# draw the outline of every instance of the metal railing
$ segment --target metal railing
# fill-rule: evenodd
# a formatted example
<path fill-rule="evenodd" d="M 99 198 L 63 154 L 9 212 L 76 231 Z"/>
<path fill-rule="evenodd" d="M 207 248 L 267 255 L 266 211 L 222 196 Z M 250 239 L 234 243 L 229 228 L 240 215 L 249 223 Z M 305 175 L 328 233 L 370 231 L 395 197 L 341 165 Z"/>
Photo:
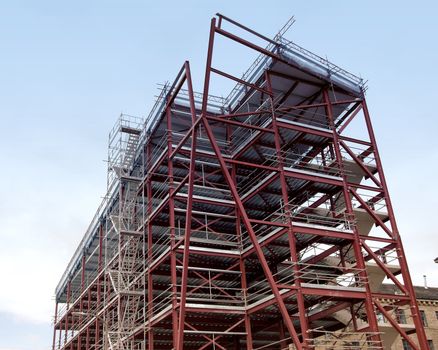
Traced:
<path fill-rule="evenodd" d="M 326 114 L 317 112 L 318 107 L 314 107 L 312 108 L 293 108 L 292 110 L 286 111 L 285 109 L 278 111 L 277 109 L 276 114 L 277 118 L 281 121 L 281 119 L 285 120 L 293 124 L 300 124 L 305 127 L 314 127 L 330 131 L 331 127 Z"/>
<path fill-rule="evenodd" d="M 384 197 L 380 198 L 375 194 L 371 195 L 359 189 L 357 192 L 361 199 L 374 211 L 386 213 L 387 212 L 387 208 L 386 201 Z M 353 207 L 354 208 L 358 208 L 362 207 L 362 204 L 358 201 L 356 197 L 352 197 L 351 200 Z"/>
<path fill-rule="evenodd" d="M 269 99 L 266 99 L 256 110 L 252 111 L 248 110 L 247 112 L 254 112 L 254 114 L 248 115 L 242 123 L 249 126 L 255 126 L 264 128 L 268 127 L 271 123 L 272 119 L 272 114 L 270 108 L 271 104 Z M 241 126 L 243 127 L 236 127 L 230 137 L 231 141 L 229 149 L 230 154 L 234 153 L 243 146 L 246 145 L 249 140 L 253 138 L 253 136 L 258 134 L 261 132 L 252 128 Z M 261 112 L 267 112 L 265 113 L 259 113 Z"/>
<path fill-rule="evenodd" d="M 299 277 L 301 283 L 316 285 L 323 285 L 327 287 L 340 288 L 364 288 L 368 282 L 367 278 L 363 276 L 364 269 L 353 268 L 349 267 L 316 264 L 296 263 L 290 262 L 279 267 L 277 272 L 273 276 L 277 284 L 282 285 L 292 286 Z M 264 278 L 263 280 L 250 285 L 247 290 L 247 304 L 252 304 L 264 298 L 272 296 L 272 291 L 270 286 Z"/>
<path fill-rule="evenodd" d="M 289 207 L 289 213 L 285 211 L 285 207 L 282 204 L 279 209 L 278 209 L 261 220 L 262 223 L 254 223 L 252 226 L 256 237 L 259 242 L 269 235 L 279 230 L 291 221 L 293 225 L 299 226 L 300 224 L 309 225 L 326 229 L 328 228 L 350 233 L 356 224 L 355 216 L 347 213 L 338 213 L 322 208 L 311 208 L 303 206 L 291 205 Z M 242 245 L 243 249 L 250 247 L 252 242 L 247 231 L 243 229 L 242 236 Z"/>
<path fill-rule="evenodd" d="M 171 308 L 172 304 L 172 299 L 174 296 L 174 294 L 172 290 L 174 286 L 171 286 L 166 289 L 162 291 L 158 292 L 160 293 L 154 297 L 152 301 L 147 303 L 146 306 L 146 314 L 148 319 L 150 320 L 155 316 L 156 316 L 161 312 L 167 308 Z"/>
<path fill-rule="evenodd" d="M 200 303 L 210 305 L 216 305 L 238 307 L 245 307 L 245 300 L 244 293 L 242 288 L 238 288 L 215 285 L 211 283 L 201 286 L 188 284 L 187 287 L 186 303 Z M 182 285 L 177 285 L 179 291 Z M 176 298 L 180 299 L 179 292 Z"/>
<path fill-rule="evenodd" d="M 224 247 L 228 247 L 233 248 L 239 250 L 241 249 L 241 239 L 235 234 L 231 234 L 220 232 L 214 231 L 210 229 L 206 229 L 204 230 L 191 230 L 190 244 L 195 246 L 198 242 L 200 243 Z M 178 228 L 175 233 L 177 239 L 182 238 L 185 234 L 185 229 L 181 228 Z"/>
<path fill-rule="evenodd" d="M 247 81 L 253 84 L 260 71 L 264 66 L 266 66 L 271 59 L 264 54 L 260 53 L 255 60 L 246 71 L 242 74 L 241 80 Z M 278 32 L 274 37 L 273 42 L 269 42 L 269 43 L 265 48 L 265 50 L 270 51 L 274 51 L 278 45 L 276 42 L 279 42 L 282 37 L 289 29 L 295 21 L 293 15 Z M 234 105 L 242 91 L 245 89 L 245 84 L 237 83 L 226 98 L 225 100 L 226 104 L 232 107 Z"/>
<path fill-rule="evenodd" d="M 300 206 L 292 205 L 290 209 L 292 221 L 296 223 L 303 223 L 311 225 L 322 226 L 333 228 L 343 231 L 351 231 L 355 225 L 356 221 L 354 215 L 343 212 L 344 213 L 338 213 L 333 211 L 327 210 L 320 208 L 312 208 Z"/>
<path fill-rule="evenodd" d="M 146 251 L 146 256 L 145 258 L 147 259 L 148 263 L 147 265 L 151 266 L 166 250 L 170 250 L 170 227 L 160 234 L 159 238 L 153 241 L 152 245 L 148 244 L 149 248 Z"/>
<path fill-rule="evenodd" d="M 281 47 L 294 52 L 296 52 L 302 55 L 311 61 L 325 68 L 330 75 L 336 75 L 340 76 L 346 80 L 351 82 L 355 85 L 357 85 L 363 88 L 364 87 L 364 83 L 363 79 L 353 74 L 323 58 L 304 48 L 293 42 L 286 39 L 282 36 L 278 37 L 278 42 L 283 46 Z"/>
<path fill-rule="evenodd" d="M 360 350 L 364 349 L 369 350 L 383 350 L 383 345 L 381 341 L 376 339 L 382 333 L 374 332 L 355 332 L 341 331 L 333 332 L 317 329 L 308 330 L 311 335 L 311 338 L 306 339 L 309 346 L 314 349 L 329 350 Z"/>
<path fill-rule="evenodd" d="M 399 258 L 397 253 L 396 248 L 390 248 L 369 246 L 369 247 L 375 254 L 382 263 L 390 265 L 399 265 Z M 362 253 L 365 258 L 369 257 L 370 255 L 363 247 L 362 249 Z M 369 261 L 373 261 L 372 259 Z"/>
<path fill-rule="evenodd" d="M 302 283 L 306 283 L 320 285 L 327 285 L 341 287 L 349 287 L 364 288 L 368 282 L 368 278 L 364 276 L 365 269 L 354 268 L 352 267 L 334 266 L 326 264 L 309 264 L 300 262 L 298 263 L 291 263 L 290 266 L 298 266 L 298 274 Z"/>
<path fill-rule="evenodd" d="M 366 166 L 376 167 L 376 161 L 375 157 L 374 152 L 369 150 L 369 146 L 367 147 L 356 144 L 354 146 L 348 145 L 348 147 L 356 157 L 360 159 Z M 352 161 L 353 159 L 349 153 L 342 147 L 341 146 L 340 150 L 343 157 L 347 160 L 348 160 Z"/>
<path fill-rule="evenodd" d="M 56 288 L 55 293 L 57 297 L 61 292 L 64 287 L 68 277 L 72 272 L 75 269 L 74 266 L 80 263 L 80 259 L 82 255 L 86 249 L 90 244 L 94 234 L 96 231 L 100 223 L 100 219 L 103 215 L 103 213 L 107 210 L 108 198 L 104 197 L 88 227 L 85 233 L 68 264 Z"/>
<path fill-rule="evenodd" d="M 150 154 L 147 158 L 146 165 L 147 163 L 147 169 L 152 169 L 157 161 L 167 150 L 167 141 L 168 143 L 167 133 L 165 132 L 157 142 L 155 146 L 153 148 Z"/>
<path fill-rule="evenodd" d="M 123 114 L 122 113 L 109 133 L 108 150 L 108 161 L 107 184 L 107 191 L 111 191 L 119 175 L 118 172 L 127 172 L 135 161 L 137 149 L 140 144 L 139 140 L 143 131 L 144 123 L 144 118 Z M 136 130 L 136 135 L 125 131 L 126 130 Z"/>

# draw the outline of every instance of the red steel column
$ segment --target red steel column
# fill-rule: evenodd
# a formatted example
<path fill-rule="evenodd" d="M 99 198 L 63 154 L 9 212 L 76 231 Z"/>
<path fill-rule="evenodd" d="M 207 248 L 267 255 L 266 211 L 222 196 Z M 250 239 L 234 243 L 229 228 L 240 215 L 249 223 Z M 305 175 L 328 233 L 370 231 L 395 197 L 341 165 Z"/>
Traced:
<path fill-rule="evenodd" d="M 68 333 L 68 315 L 70 304 L 71 285 L 71 281 L 69 281 L 67 287 L 67 293 L 66 306 L 65 321 L 65 332 L 64 345 L 67 341 Z"/>
<path fill-rule="evenodd" d="M 91 285 L 89 289 L 88 287 L 87 297 L 88 301 L 87 310 L 87 314 L 90 315 L 91 315 L 91 302 L 92 298 L 91 293 Z M 90 346 L 90 330 L 91 324 L 87 326 L 86 335 L 86 350 L 89 350 Z M 97 310 L 96 311 L 97 313 Z M 87 321 L 88 323 L 88 320 Z"/>
<path fill-rule="evenodd" d="M 90 346 L 89 344 L 90 344 L 89 340 L 90 334 L 90 328 L 91 327 L 87 326 L 86 331 L 86 342 L 85 349 L 88 350 L 89 350 Z"/>
<path fill-rule="evenodd" d="M 167 128 L 168 166 L 169 195 L 169 221 L 170 247 L 171 251 L 170 256 L 172 292 L 172 328 L 173 348 L 176 348 L 177 344 L 178 324 L 177 301 L 177 279 L 176 262 L 175 239 L 175 214 L 174 209 L 175 209 L 173 192 L 174 192 L 173 166 L 172 151 L 172 130 L 171 109 L 171 105 L 169 105 L 166 110 Z"/>
<path fill-rule="evenodd" d="M 250 220 L 246 213 L 245 209 L 227 168 L 226 164 L 218 147 L 215 137 L 207 120 L 205 117 L 201 116 L 206 132 L 214 150 L 216 156 L 220 164 L 223 173 L 237 206 L 246 229 L 254 246 L 256 254 L 260 261 L 262 268 L 274 295 L 283 318 L 285 320 L 286 326 L 292 338 L 297 349 L 301 350 L 302 347 L 281 295 L 267 263 L 266 259 L 251 225 Z"/>
<path fill-rule="evenodd" d="M 99 245 L 98 268 L 98 272 L 99 276 L 102 270 L 103 266 L 103 248 L 104 228 L 103 223 L 100 224 L 99 233 Z M 96 313 L 100 310 L 101 298 L 101 281 L 102 277 L 99 277 L 98 277 L 97 282 L 97 288 Z M 95 322 L 95 349 L 97 349 L 100 338 L 100 326 L 98 317 L 96 317 Z"/>
<path fill-rule="evenodd" d="M 55 306 L 54 324 L 53 337 L 53 339 L 52 350 L 55 350 L 56 338 L 56 328 L 58 309 L 58 301 L 56 301 Z"/>
<path fill-rule="evenodd" d="M 197 132 L 199 125 L 198 123 L 192 131 L 191 141 L 190 160 L 188 185 L 188 189 L 185 230 L 182 274 L 181 281 L 181 292 L 180 301 L 179 320 L 178 331 L 177 350 L 183 350 L 184 344 L 184 330 L 187 286 L 188 280 L 188 266 L 190 250 L 190 239 L 191 233 L 192 213 L 193 197 L 195 174 L 197 138 Z M 192 123 L 194 125 L 196 118 L 196 110 L 194 102 L 194 98 L 189 65 L 186 61 L 185 67 L 188 90 Z"/>
<path fill-rule="evenodd" d="M 211 25 L 209 45 L 206 68 L 204 87 L 202 108 L 201 119 L 215 154 L 218 159 L 221 169 L 235 201 L 246 229 L 254 246 L 256 254 L 260 261 L 260 263 L 270 285 L 287 328 L 298 350 L 302 350 L 302 347 L 281 295 L 271 272 L 253 229 L 237 190 L 233 182 L 217 143 L 206 116 L 210 77 L 215 28 L 215 18 L 212 18 Z"/>
<path fill-rule="evenodd" d="M 151 325 L 151 321 L 153 314 L 153 277 L 152 272 L 149 265 L 147 273 L 147 301 L 148 306 L 147 310 L 148 318 L 148 328 L 146 328 L 148 335 L 148 349 L 153 350 L 154 340 L 153 334 L 153 330 Z M 151 217 L 152 209 L 152 177 L 149 173 L 146 183 L 147 203 L 148 203 L 147 210 L 148 221 L 147 228 L 147 240 L 148 254 L 147 259 L 150 265 L 152 260 L 153 246 L 153 241 Z M 148 155 L 147 159 L 149 160 L 151 156 L 151 144 L 149 143 L 146 150 Z"/>
<path fill-rule="evenodd" d="M 303 339 L 303 347 L 307 349 L 307 344 L 306 337 L 309 333 L 309 326 L 306 314 L 305 302 L 301 287 L 300 277 L 300 269 L 298 263 L 299 259 L 296 244 L 296 238 L 293 229 L 293 225 L 289 202 L 287 185 L 284 173 L 284 159 L 282 153 L 280 139 L 280 135 L 276 120 L 276 116 L 273 98 L 273 93 L 270 76 L 268 71 L 265 71 L 265 77 L 267 84 L 267 88 L 269 92 L 269 96 L 271 108 L 272 122 L 272 127 L 274 131 L 274 139 L 278 163 L 278 168 L 280 179 L 282 194 L 285 215 L 288 219 L 289 228 L 288 233 L 290 253 L 291 258 L 294 263 L 293 267 L 294 273 L 296 277 L 295 282 L 297 288 L 296 292 L 299 314 L 301 332 Z"/>
<path fill-rule="evenodd" d="M 248 287 L 247 283 L 245 261 L 241 253 L 239 260 L 239 265 L 241 273 L 241 285 L 243 293 L 245 300 L 245 304 L 246 306 L 246 301 L 248 297 L 247 289 Z M 246 311 L 244 317 L 245 328 L 246 334 L 246 349 L 249 350 L 253 349 L 252 335 L 250 314 Z M 243 240 L 241 229 L 241 222 L 240 215 L 237 208 L 235 209 L 236 221 L 236 235 L 238 236 L 238 240 L 239 244 L 242 244 Z M 236 182 L 236 166 L 234 163 L 232 166 L 232 177 L 235 184 Z"/>
<path fill-rule="evenodd" d="M 350 217 L 354 215 L 354 214 L 349 193 L 348 186 L 342 160 L 342 155 L 340 149 L 339 138 L 334 121 L 330 99 L 327 89 L 323 89 L 323 98 L 326 105 L 325 110 L 333 135 L 333 145 L 339 169 L 342 175 L 344 200 L 346 205 L 346 211 Z M 365 283 L 366 293 L 365 307 L 367 311 L 367 316 L 370 330 L 377 333 L 379 330 L 371 296 L 371 292 L 369 284 Z M 357 267 L 362 270 L 361 275 L 365 280 L 368 280 L 365 264 L 360 245 L 360 237 L 356 226 L 353 227 L 354 236 L 353 247 L 354 249 Z M 380 341 L 380 336 L 376 335 L 375 337 Z"/>
<path fill-rule="evenodd" d="M 81 261 L 81 290 L 80 294 L 82 295 L 85 285 L 85 253 L 83 253 Z M 83 318 L 83 314 L 82 316 L 83 310 L 83 298 L 81 295 L 80 304 L 80 313 L 79 320 L 78 324 L 81 325 Z M 80 333 L 78 336 L 77 349 L 80 350 L 82 346 L 82 338 Z"/>
<path fill-rule="evenodd" d="M 385 199 L 392 230 L 395 235 L 398 246 L 396 250 L 398 257 L 405 286 L 408 290 L 410 298 L 410 306 L 411 312 L 416 329 L 418 341 L 421 349 L 429 349 L 427 338 L 424 329 L 416 300 L 415 293 L 404 250 L 397 226 L 393 209 L 383 169 L 371 120 L 366 102 L 363 95 L 362 107 L 367 129 L 374 152 L 375 159 L 378 170 L 380 181 L 385 194 Z"/>

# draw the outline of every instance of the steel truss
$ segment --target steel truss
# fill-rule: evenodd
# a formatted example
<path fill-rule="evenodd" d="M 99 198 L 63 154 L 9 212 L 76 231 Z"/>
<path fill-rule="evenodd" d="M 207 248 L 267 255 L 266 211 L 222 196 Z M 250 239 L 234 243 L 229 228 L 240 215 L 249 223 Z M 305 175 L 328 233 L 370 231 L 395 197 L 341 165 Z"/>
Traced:
<path fill-rule="evenodd" d="M 165 85 L 155 107 L 146 121 L 123 115 L 110 135 L 108 193 L 58 287 L 54 326 L 53 349 L 109 349 L 113 350 L 178 349 L 389 349 L 396 335 L 401 335 L 415 350 L 428 348 L 392 207 L 364 94 L 364 86 L 358 78 L 284 39 L 281 32 L 272 40 L 222 15 L 212 18 L 203 94 L 194 93 L 189 63 L 185 62 L 173 85 Z M 212 66 L 215 40 L 219 35 L 259 53 L 259 58 L 242 79 Z M 238 83 L 225 100 L 208 94 L 216 76 Z M 236 28 L 266 42 L 267 47 L 261 47 L 223 27 Z M 367 137 L 363 140 L 350 136 L 349 130 L 359 120 Z M 381 293 L 380 286 L 387 278 L 399 288 L 395 294 Z M 401 322 L 398 311 L 409 305 L 408 322 Z"/>

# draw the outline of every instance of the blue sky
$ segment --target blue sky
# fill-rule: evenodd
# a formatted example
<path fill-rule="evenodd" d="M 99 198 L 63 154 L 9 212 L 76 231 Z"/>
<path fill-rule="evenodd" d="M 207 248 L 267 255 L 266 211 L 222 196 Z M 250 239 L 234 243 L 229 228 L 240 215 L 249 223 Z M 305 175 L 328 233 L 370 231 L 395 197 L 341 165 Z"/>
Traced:
<path fill-rule="evenodd" d="M 438 24 L 436 17 L 438 7 L 434 1 L 335 1 L 153 1 L 15 1 L 0 2 L 0 116 L 1 120 L 0 157 L 2 168 L 0 175 L 0 236 L 0 271 L 2 278 L 0 293 L 0 350 L 43 350 L 51 345 L 51 318 L 54 305 L 52 298 L 54 289 L 63 270 L 93 215 L 105 191 L 107 135 L 120 111 L 140 116 L 147 114 L 157 93 L 156 83 L 172 80 L 184 60 L 191 60 L 195 88 L 200 89 L 203 76 L 210 18 L 217 12 L 230 16 L 269 36 L 273 36 L 292 14 L 297 21 L 288 34 L 289 38 L 369 81 L 368 100 L 390 189 L 414 282 L 422 285 L 422 274 L 428 275 L 430 285 L 438 286 L 438 266 L 431 261 L 438 255 L 438 230 L 433 222 L 438 204 L 436 182 L 438 167 L 438 124 L 434 104 L 437 100 Z M 234 66 L 238 72 L 245 69 L 242 61 L 218 51 L 218 59 Z"/>

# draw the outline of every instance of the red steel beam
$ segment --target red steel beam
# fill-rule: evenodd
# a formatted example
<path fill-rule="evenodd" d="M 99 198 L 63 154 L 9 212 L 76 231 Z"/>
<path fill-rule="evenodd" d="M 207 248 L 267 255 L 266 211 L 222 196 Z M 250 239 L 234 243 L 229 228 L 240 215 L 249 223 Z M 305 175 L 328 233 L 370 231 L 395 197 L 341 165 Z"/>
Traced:
<path fill-rule="evenodd" d="M 335 126 L 330 99 L 327 89 L 323 89 L 323 98 L 327 105 L 326 110 L 327 119 L 330 124 L 333 134 L 333 144 L 339 169 L 344 173 L 343 178 L 343 193 L 346 206 L 346 211 L 349 215 L 353 215 L 353 209 L 349 194 L 347 181 L 343 166 L 342 156 L 340 148 L 340 140 Z M 354 234 L 353 246 L 357 267 L 363 270 L 360 275 L 367 280 L 368 277 L 365 268 L 365 264 L 360 247 L 360 240 L 359 233 L 356 227 L 353 228 Z M 372 305 L 372 299 L 370 294 L 371 292 L 369 285 L 366 285 L 365 302 L 365 308 L 367 313 L 370 329 L 377 334 L 378 330 L 377 320 Z M 372 337 L 379 341 L 380 339 L 379 334 Z"/>
<path fill-rule="evenodd" d="M 183 267 L 181 281 L 180 303 L 179 308 L 179 317 L 178 332 L 176 348 L 178 350 L 183 350 L 184 334 L 184 328 L 186 313 L 186 300 L 188 277 L 188 267 L 189 259 L 191 227 L 192 219 L 193 196 L 195 172 L 197 137 L 197 128 L 192 129 L 191 143 L 190 166 L 189 173 L 187 206 L 185 222 L 185 237 L 183 261 Z M 185 69 L 187 80 L 187 85 L 189 93 L 189 98 L 192 122 L 194 124 L 197 118 L 195 105 L 189 64 L 186 61 L 185 65 Z"/>
<path fill-rule="evenodd" d="M 218 31 L 215 24 L 215 20 L 213 17 L 211 25 L 212 25 L 210 35 L 209 49 L 207 61 L 206 70 L 204 89 L 204 97 L 201 117 L 203 125 L 207 134 L 209 140 L 216 156 L 222 169 L 223 174 L 230 189 L 243 222 L 256 249 L 256 253 L 259 259 L 266 277 L 270 285 L 287 328 L 298 350 L 303 349 L 299 339 L 284 303 L 282 299 L 263 252 L 259 245 L 254 231 L 253 230 L 245 209 L 225 162 L 221 152 L 217 144 L 216 139 L 206 117 L 207 99 L 209 88 L 211 62 L 212 58 L 213 43 L 215 31 Z M 182 346 L 181 348 L 177 348 L 177 350 L 182 350 Z"/>
<path fill-rule="evenodd" d="M 270 101 L 272 112 L 272 126 L 275 132 L 274 136 L 275 146 L 278 163 L 283 203 L 285 213 L 288 218 L 289 229 L 288 232 L 288 238 L 290 253 L 290 257 L 293 262 L 298 262 L 299 258 L 296 246 L 297 244 L 296 238 L 293 232 L 293 222 L 289 206 L 288 187 L 286 181 L 284 166 L 284 160 L 282 154 L 282 148 L 280 142 L 281 139 L 274 108 L 274 97 L 269 72 L 265 71 L 265 78 L 270 96 Z M 295 277 L 295 284 L 297 287 L 297 291 L 296 296 L 297 300 L 300 325 L 302 335 L 308 334 L 309 328 L 309 323 L 306 317 L 306 310 L 304 297 L 302 292 L 299 267 L 295 263 L 293 267 Z M 303 337 L 303 346 L 305 349 L 308 345 L 307 342 L 307 338 Z"/>
<path fill-rule="evenodd" d="M 278 288 L 270 270 L 263 252 L 258 242 L 255 234 L 249 221 L 249 217 L 247 216 L 246 211 L 240 198 L 237 190 L 232 180 L 221 153 L 216 143 L 215 137 L 208 122 L 204 116 L 200 116 L 203 118 L 203 124 L 209 139 L 223 171 L 224 176 L 229 187 L 232 193 L 237 206 L 239 210 L 240 215 L 253 244 L 256 249 L 256 253 L 259 259 L 264 272 L 273 292 L 279 308 L 290 334 L 294 341 L 295 346 L 300 350 L 302 349 L 302 347 L 297 334 L 288 314 L 287 310 L 282 299 Z"/>

